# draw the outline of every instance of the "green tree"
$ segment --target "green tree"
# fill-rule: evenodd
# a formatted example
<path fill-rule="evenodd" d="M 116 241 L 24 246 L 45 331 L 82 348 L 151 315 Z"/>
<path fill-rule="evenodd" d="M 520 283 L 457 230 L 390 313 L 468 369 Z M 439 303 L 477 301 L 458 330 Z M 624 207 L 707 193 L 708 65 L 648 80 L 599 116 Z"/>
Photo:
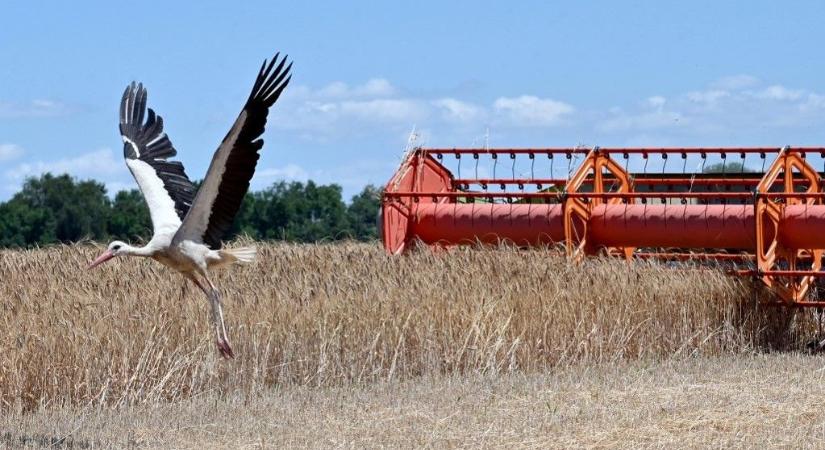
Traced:
<path fill-rule="evenodd" d="M 27 179 L 21 191 L 14 195 L 11 200 L 4 205 L 4 216 L 8 215 L 3 221 L 2 239 L 14 245 L 24 245 L 45 244 L 57 242 L 74 242 L 84 238 L 103 239 L 108 238 L 107 223 L 110 205 L 103 184 L 93 181 L 76 181 L 68 175 L 54 176 L 48 173 L 39 177 Z"/>
<path fill-rule="evenodd" d="M 239 235 L 243 235 L 253 239 L 262 239 L 259 235 L 258 230 L 254 224 L 254 218 L 256 214 L 257 198 L 255 194 L 251 192 L 247 192 L 242 202 L 233 224 L 228 233 L 228 237 L 234 237 Z"/>
<path fill-rule="evenodd" d="M 144 241 L 150 238 L 153 232 L 149 211 L 145 201 L 141 192 L 136 189 L 125 191 L 121 191 L 117 193 L 111 207 L 108 224 L 108 234 L 114 237 L 122 239 L 135 239 Z"/>
<path fill-rule="evenodd" d="M 240 232 L 256 239 L 269 240 L 277 240 L 284 239 L 285 231 L 288 221 L 283 197 L 287 187 L 284 182 L 273 184 L 270 188 L 252 194 L 244 200 L 238 220 L 237 227 Z"/>
<path fill-rule="evenodd" d="M 286 239 L 291 241 L 308 242 L 314 242 L 324 240 L 337 240 L 348 236 L 348 226 L 346 206 L 343 201 L 341 187 L 335 184 L 325 185 L 316 185 L 313 181 L 308 181 L 301 190 L 301 183 L 293 183 L 287 193 L 286 201 L 288 222 L 286 229 Z"/>
<path fill-rule="evenodd" d="M 67 175 L 56 176 L 45 174 L 40 177 L 27 179 L 21 190 L 8 201 L 0 204 L 0 247 L 24 247 L 61 242 L 72 242 L 87 238 L 104 241 L 114 237 L 127 240 L 146 241 L 153 234 L 148 208 L 140 191 L 135 189 L 119 192 L 110 201 L 102 184 L 94 181 L 78 181 Z M 300 242 L 312 242 L 350 238 L 369 241 L 378 237 L 377 220 L 380 208 L 380 189 L 370 184 L 353 197 L 349 205 L 343 203 L 341 187 L 335 184 L 321 185 L 309 181 L 305 183 L 297 182 L 279 182 L 261 191 L 247 193 L 226 240 L 243 233 L 254 239 Z"/>
<path fill-rule="evenodd" d="M 373 240 L 378 238 L 378 231 L 377 227 L 380 208 L 380 202 L 382 190 L 375 186 L 371 185 L 367 185 L 360 193 L 353 197 L 351 202 L 347 209 L 348 221 L 353 238 L 362 241 Z"/>
<path fill-rule="evenodd" d="M 19 198 L 14 198 L 8 202 L 0 204 L 0 247 L 26 247 L 42 243 L 55 242 L 55 220 L 50 211 L 40 208 L 33 208 Z"/>
<path fill-rule="evenodd" d="M 756 171 L 747 167 L 743 163 L 739 162 L 721 162 L 719 163 L 715 163 L 707 166 L 703 169 L 703 173 L 752 173 Z"/>
<path fill-rule="evenodd" d="M 237 226 L 238 230 L 258 239 L 272 239 L 299 242 L 314 242 L 327 239 L 338 239 L 349 236 L 347 209 L 341 198 L 341 188 L 337 185 L 318 185 L 309 180 L 306 184 L 299 182 L 277 182 L 267 189 L 253 194 L 251 199 L 244 202 L 244 211 Z"/>

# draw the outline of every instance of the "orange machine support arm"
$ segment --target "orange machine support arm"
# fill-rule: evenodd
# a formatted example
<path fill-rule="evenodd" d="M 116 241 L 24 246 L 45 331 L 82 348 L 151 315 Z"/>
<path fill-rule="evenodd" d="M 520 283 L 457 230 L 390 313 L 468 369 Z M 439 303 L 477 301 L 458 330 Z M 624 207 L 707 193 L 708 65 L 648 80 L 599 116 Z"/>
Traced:
<path fill-rule="evenodd" d="M 585 255 L 593 254 L 597 249 L 596 243 L 591 240 L 589 231 L 593 209 L 606 201 L 598 197 L 588 199 L 569 194 L 579 193 L 586 179 L 593 179 L 593 193 L 600 194 L 608 191 L 612 192 L 627 193 L 632 192 L 632 185 L 627 173 L 623 168 L 610 158 L 609 154 L 600 152 L 598 147 L 594 147 L 587 155 L 582 163 L 566 185 L 564 201 L 564 225 L 567 254 L 576 261 L 580 261 Z M 634 249 L 629 245 L 619 243 L 607 249 L 609 253 L 618 252 L 629 258 Z M 605 187 L 604 175 L 606 171 L 613 176 L 611 186 Z M 617 204 L 623 201 L 619 198 L 606 199 L 607 204 Z"/>
<path fill-rule="evenodd" d="M 756 221 L 756 246 L 757 268 L 764 283 L 773 289 L 785 302 L 795 302 L 803 300 L 815 278 L 814 276 L 790 277 L 770 274 L 776 269 L 783 268 L 793 271 L 797 269 L 797 262 L 804 256 L 813 256 L 810 271 L 819 271 L 821 267 L 822 250 L 825 246 L 812 241 L 821 236 L 825 223 L 820 222 L 822 197 L 776 199 L 764 195 L 779 188 L 785 193 L 791 193 L 795 190 L 794 175 L 800 176 L 808 181 L 806 193 L 821 193 L 821 183 L 819 174 L 809 165 L 801 155 L 788 147 L 784 147 L 755 189 L 757 197 L 754 205 Z M 817 224 L 811 229 L 811 223 Z"/>

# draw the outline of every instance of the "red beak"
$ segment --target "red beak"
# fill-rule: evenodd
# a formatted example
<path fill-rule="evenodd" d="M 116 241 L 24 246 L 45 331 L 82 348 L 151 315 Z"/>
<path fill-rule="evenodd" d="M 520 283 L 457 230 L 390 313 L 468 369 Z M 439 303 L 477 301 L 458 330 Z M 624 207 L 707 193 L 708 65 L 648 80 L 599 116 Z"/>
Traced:
<path fill-rule="evenodd" d="M 88 267 L 88 269 L 91 269 L 111 259 L 115 256 L 110 250 L 107 250 L 104 252 L 91 263 Z"/>

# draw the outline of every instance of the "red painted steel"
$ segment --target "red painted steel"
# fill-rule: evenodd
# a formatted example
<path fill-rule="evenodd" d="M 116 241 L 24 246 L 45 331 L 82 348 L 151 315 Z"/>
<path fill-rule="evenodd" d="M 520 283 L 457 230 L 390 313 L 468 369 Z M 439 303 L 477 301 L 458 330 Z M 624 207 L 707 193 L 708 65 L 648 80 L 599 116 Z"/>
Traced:
<path fill-rule="evenodd" d="M 712 248 L 754 251 L 756 244 L 754 210 L 752 205 L 638 205 L 613 204 L 594 206 L 589 224 L 589 237 L 594 245 L 605 247 L 689 248 Z M 409 234 L 425 243 L 451 245 L 479 243 L 491 244 L 507 242 L 522 246 L 557 243 L 564 241 L 563 213 L 561 204 L 486 204 L 422 203 L 413 207 L 410 214 Z M 825 248 L 825 205 L 806 206 L 798 205 L 786 208 L 781 224 L 780 242 L 791 248 Z"/>
<path fill-rule="evenodd" d="M 411 151 L 384 190 L 381 231 L 386 251 L 398 254 L 416 240 L 432 245 L 495 244 L 506 242 L 520 246 L 530 246 L 563 243 L 573 261 L 596 253 L 674 260 L 717 260 L 732 264 L 747 264 L 748 270 L 733 272 L 758 278 L 777 294 L 778 303 L 794 306 L 823 306 L 824 302 L 807 298 L 816 279 L 825 276 L 821 270 L 825 244 L 825 198 L 821 175 L 806 162 L 806 154 L 818 154 L 825 159 L 825 147 L 775 148 L 757 147 L 753 148 L 529 148 L 493 149 L 466 148 L 450 149 L 418 149 Z M 569 160 L 575 155 L 584 155 L 568 178 L 455 178 L 439 161 L 449 160 L 448 154 L 458 160 L 462 157 L 502 159 L 552 157 Z M 769 154 L 772 162 L 764 174 L 686 174 L 681 176 L 628 173 L 620 162 L 633 154 L 638 158 L 665 157 L 670 154 L 677 160 L 697 155 L 704 159 L 713 154 L 734 159 L 756 154 L 766 162 Z M 530 191 L 524 187 L 554 187 L 553 191 Z M 502 189 L 487 192 L 486 186 Z M 505 187 L 518 185 L 517 191 Z"/>
<path fill-rule="evenodd" d="M 762 177 L 746 178 L 738 178 L 729 173 L 730 178 L 706 178 L 702 176 L 674 178 L 633 178 L 631 182 L 635 185 L 690 186 L 757 186 L 760 182 Z M 469 178 L 453 179 L 453 186 L 472 185 L 480 185 L 485 184 L 490 186 L 505 185 L 564 185 L 569 179 L 561 178 L 481 178 L 475 179 Z M 793 184 L 802 185 L 806 184 L 806 180 L 795 179 Z M 777 182 L 783 182 L 780 178 Z"/>
<path fill-rule="evenodd" d="M 724 154 L 729 155 L 752 154 L 776 154 L 782 151 L 783 147 L 746 147 L 742 148 L 728 147 L 652 147 L 648 148 L 638 147 L 618 148 L 598 147 L 599 152 L 607 154 L 646 154 L 650 155 L 661 154 Z M 443 154 L 460 155 L 470 154 L 487 155 L 532 154 L 536 155 L 541 154 L 587 154 L 593 149 L 587 148 L 574 148 L 557 147 L 553 148 L 424 148 L 419 150 L 424 154 L 433 155 Z M 793 150 L 800 153 L 825 154 L 825 147 L 794 147 Z"/>
<path fill-rule="evenodd" d="M 749 261 L 755 259 L 755 256 L 751 254 L 735 253 L 690 253 L 668 252 L 636 252 L 633 257 L 644 259 L 678 260 L 678 261 L 701 260 L 735 261 L 738 262 Z"/>
<path fill-rule="evenodd" d="M 454 155 L 465 155 L 469 154 L 488 155 L 507 155 L 511 154 L 520 155 L 538 154 L 557 155 L 577 154 L 584 155 L 588 154 L 592 150 L 588 148 L 499 148 L 492 149 L 478 148 L 428 148 L 418 150 L 425 155 L 445 155 L 449 154 Z"/>
<path fill-rule="evenodd" d="M 502 184 L 509 185 L 525 184 L 533 185 L 540 184 L 544 185 L 559 184 L 565 184 L 568 179 L 560 178 L 508 178 L 504 179 L 500 178 L 488 178 L 468 179 L 456 179 L 452 181 L 455 186 L 460 186 L 466 184 L 477 184 L 498 185 Z"/>
<path fill-rule="evenodd" d="M 511 192 L 466 192 L 462 191 L 450 192 L 416 191 L 398 191 L 396 192 L 385 192 L 384 197 L 389 199 L 410 198 L 416 201 L 423 199 L 434 201 L 477 198 L 484 199 L 551 199 L 564 197 L 582 199 L 638 199 L 683 198 L 711 200 L 720 199 L 751 199 L 755 196 L 749 192 Z M 770 197 L 770 193 L 765 195 Z"/>
<path fill-rule="evenodd" d="M 594 206 L 589 224 L 591 241 L 594 245 L 612 247 L 679 248 L 711 248 L 753 250 L 756 245 L 754 214 L 753 207 L 749 205 L 628 205 L 614 204 Z M 825 227 L 825 219 L 820 223 Z"/>
<path fill-rule="evenodd" d="M 825 248 L 825 205 L 788 205 L 784 209 L 781 221 L 779 241 L 787 248 L 800 249 L 821 249 Z"/>
<path fill-rule="evenodd" d="M 560 204 L 552 205 L 510 204 L 483 204 L 427 203 L 417 205 L 411 214 L 410 233 L 425 243 L 450 245 L 478 243 L 493 244 L 507 242 L 521 246 L 533 246 L 563 242 L 565 237 L 562 208 Z"/>

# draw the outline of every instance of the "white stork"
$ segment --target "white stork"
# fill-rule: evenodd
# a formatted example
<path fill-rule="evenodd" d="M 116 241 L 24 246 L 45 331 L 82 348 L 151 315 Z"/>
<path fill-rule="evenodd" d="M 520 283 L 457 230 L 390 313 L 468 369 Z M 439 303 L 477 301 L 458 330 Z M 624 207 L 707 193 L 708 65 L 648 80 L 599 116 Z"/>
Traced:
<path fill-rule="evenodd" d="M 120 108 L 120 130 L 124 144 L 124 158 L 148 205 L 154 230 L 152 239 L 144 247 L 134 247 L 121 241 L 112 241 L 101 255 L 90 264 L 90 269 L 118 256 L 149 257 L 179 272 L 202 290 L 209 301 L 218 350 L 225 359 L 234 357 L 226 334 L 219 291 L 209 278 L 207 270 L 237 262 L 250 262 L 255 258 L 256 247 L 221 249 L 221 240 L 229 229 L 247 191 L 263 145 L 262 138 L 269 109 L 275 103 L 291 79 L 291 63 L 285 67 L 286 56 L 277 64 L 279 53 L 270 62 L 264 61 L 247 101 L 232 127 L 215 152 L 204 180 L 198 190 L 188 178 L 180 161 L 170 160 L 177 152 L 163 130 L 163 120 L 150 108 L 146 111 L 147 91 L 141 84 L 131 83 L 124 92 Z"/>

